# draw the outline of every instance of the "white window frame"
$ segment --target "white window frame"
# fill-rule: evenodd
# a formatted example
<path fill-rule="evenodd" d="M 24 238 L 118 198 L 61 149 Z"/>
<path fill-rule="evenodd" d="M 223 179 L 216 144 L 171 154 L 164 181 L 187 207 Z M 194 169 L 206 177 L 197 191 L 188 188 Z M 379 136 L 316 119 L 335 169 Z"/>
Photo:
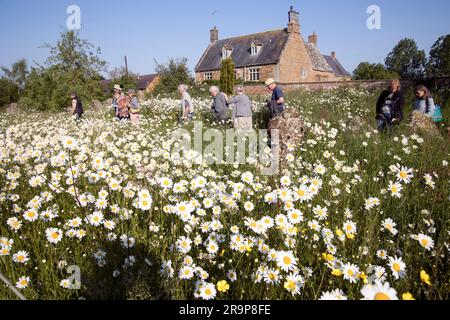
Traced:
<path fill-rule="evenodd" d="M 205 81 L 212 80 L 213 80 L 213 73 L 211 72 L 204 72 L 203 76 Z"/>
<path fill-rule="evenodd" d="M 301 69 L 301 76 L 302 78 L 306 78 L 307 74 L 306 70 L 303 66 Z"/>
<path fill-rule="evenodd" d="M 247 68 L 248 72 L 248 81 L 255 82 L 260 81 L 261 77 L 261 73 L 260 72 L 261 69 L 262 68 L 258 67 Z"/>
<path fill-rule="evenodd" d="M 258 45 L 253 42 L 252 41 L 251 48 L 251 55 L 253 56 L 257 55 L 260 51 L 261 47 L 261 45 Z"/>

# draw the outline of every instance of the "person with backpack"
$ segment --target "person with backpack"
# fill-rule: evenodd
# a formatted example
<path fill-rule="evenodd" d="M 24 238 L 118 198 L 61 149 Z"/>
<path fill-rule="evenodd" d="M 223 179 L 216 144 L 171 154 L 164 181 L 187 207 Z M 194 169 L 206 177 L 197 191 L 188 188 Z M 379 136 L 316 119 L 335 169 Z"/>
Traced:
<path fill-rule="evenodd" d="M 82 116 L 83 112 L 84 114 L 82 103 L 75 92 L 74 92 L 72 93 L 71 94 L 71 115 L 74 116 L 75 116 L 75 120 L 77 121 L 81 120 Z"/>
<path fill-rule="evenodd" d="M 404 118 L 403 113 L 403 109 L 405 102 L 404 96 L 401 91 L 401 85 L 399 79 L 391 80 L 391 83 L 388 89 L 383 91 L 380 96 L 377 102 L 376 108 L 376 112 L 377 126 L 379 131 L 384 130 L 386 126 L 390 128 L 395 123 L 400 123 Z"/>
<path fill-rule="evenodd" d="M 139 126 L 140 124 L 140 117 L 141 107 L 137 97 L 136 96 L 136 91 L 132 89 L 131 89 L 127 92 L 129 99 L 129 109 L 131 122 L 135 125 Z"/>
<path fill-rule="evenodd" d="M 433 99 L 429 90 L 426 86 L 422 85 L 420 85 L 415 88 L 415 92 L 416 100 L 413 107 L 413 111 L 417 111 L 424 114 L 428 115 L 431 117 L 434 115 L 436 106 L 435 105 L 434 99 Z"/>

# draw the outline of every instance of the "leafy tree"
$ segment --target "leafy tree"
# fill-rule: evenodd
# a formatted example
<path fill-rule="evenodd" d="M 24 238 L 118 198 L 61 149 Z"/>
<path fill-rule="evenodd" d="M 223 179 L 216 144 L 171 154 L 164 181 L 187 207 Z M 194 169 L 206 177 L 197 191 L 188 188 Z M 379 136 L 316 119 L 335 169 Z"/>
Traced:
<path fill-rule="evenodd" d="M 19 90 L 17 85 L 10 80 L 5 78 L 0 78 L 0 107 L 11 103 L 17 102 L 19 98 Z"/>
<path fill-rule="evenodd" d="M 85 40 L 80 39 L 78 32 L 70 31 L 62 33 L 60 39 L 55 46 L 45 45 L 50 51 L 50 55 L 43 66 L 33 67 L 26 83 L 24 92 L 21 102 L 26 106 L 41 110 L 63 110 L 69 107 L 70 101 L 70 92 L 75 91 L 82 100 L 88 102 L 94 99 L 103 99 L 103 93 L 102 89 L 98 82 L 102 78 L 100 74 L 105 69 L 106 63 L 99 58 L 100 50 Z"/>
<path fill-rule="evenodd" d="M 429 76 L 442 77 L 450 75 L 450 33 L 449 35 L 443 36 L 438 39 L 431 48 L 429 60 L 427 64 L 427 73 Z"/>
<path fill-rule="evenodd" d="M 9 69 L 5 67 L 0 67 L 3 72 L 5 77 L 11 81 L 17 87 L 19 91 L 22 91 L 24 88 L 28 74 L 29 74 L 27 61 L 25 59 L 21 59 L 16 62 L 12 65 L 11 69 Z"/>
<path fill-rule="evenodd" d="M 394 79 L 400 77 L 394 72 L 388 71 L 384 65 L 379 63 L 377 64 L 372 64 L 368 62 L 361 62 L 358 66 L 354 71 L 354 80 L 375 80 L 390 79 Z"/>
<path fill-rule="evenodd" d="M 232 95 L 233 93 L 234 88 L 235 84 L 235 79 L 234 70 L 235 66 L 233 61 L 231 58 L 227 58 L 222 61 L 221 73 L 220 78 L 220 88 L 222 92 L 228 95 Z"/>
<path fill-rule="evenodd" d="M 424 68 L 426 64 L 425 52 L 423 50 L 419 50 L 415 40 L 406 38 L 401 40 L 388 55 L 385 61 L 386 66 L 389 71 L 395 72 L 405 79 L 416 79 L 422 77 L 424 74 Z"/>
<path fill-rule="evenodd" d="M 167 64 L 160 64 L 155 60 L 157 66 L 155 71 L 160 77 L 160 81 L 156 87 L 155 86 L 154 94 L 174 93 L 179 88 L 177 87 L 181 84 L 189 85 L 193 84 L 193 79 L 190 75 L 190 72 L 187 66 L 187 59 L 185 58 L 178 59 L 170 58 Z"/>

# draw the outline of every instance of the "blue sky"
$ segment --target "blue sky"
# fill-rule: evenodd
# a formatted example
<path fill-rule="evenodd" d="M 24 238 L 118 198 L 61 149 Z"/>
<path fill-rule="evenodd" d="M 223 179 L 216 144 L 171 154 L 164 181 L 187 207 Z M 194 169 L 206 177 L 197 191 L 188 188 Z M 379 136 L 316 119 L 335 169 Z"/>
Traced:
<path fill-rule="evenodd" d="M 0 44 L 0 65 L 9 67 L 13 62 L 21 58 L 31 61 L 42 62 L 48 54 L 47 50 L 39 47 L 46 43 L 55 43 L 61 31 L 66 30 L 67 6 L 75 4 L 81 8 L 82 36 L 102 49 L 102 58 L 109 63 L 109 69 L 123 65 L 123 57 L 127 54 L 130 70 L 142 74 L 154 73 L 155 61 L 164 62 L 170 57 L 186 57 L 192 71 L 209 42 L 209 31 L 215 24 L 219 30 L 219 37 L 223 38 L 283 28 L 287 25 L 287 13 L 291 4 L 300 14 L 300 21 L 304 39 L 314 31 L 318 34 L 318 45 L 324 55 L 336 50 L 338 58 L 350 73 L 362 61 L 381 62 L 400 39 L 406 37 L 415 38 L 420 48 L 427 52 L 438 37 L 450 33 L 450 2 L 446 0 L 369 0 L 306 0 L 302 1 L 290 0 L 239 0 L 216 1 L 206 0 L 190 1 L 168 0 L 162 1 L 124 0 L 69 0 L 0 0 Z M 382 30 L 370 30 L 366 27 L 367 7 L 374 4 L 381 7 Z"/>

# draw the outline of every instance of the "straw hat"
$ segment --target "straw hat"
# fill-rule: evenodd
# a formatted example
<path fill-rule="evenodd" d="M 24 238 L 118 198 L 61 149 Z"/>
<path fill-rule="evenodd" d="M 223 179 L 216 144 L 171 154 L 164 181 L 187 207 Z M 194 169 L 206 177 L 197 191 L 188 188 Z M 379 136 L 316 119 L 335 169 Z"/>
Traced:
<path fill-rule="evenodd" d="M 116 84 L 117 85 L 114 85 L 113 89 L 115 90 L 122 91 L 122 89 L 120 85 Z"/>
<path fill-rule="evenodd" d="M 275 81 L 273 78 L 270 78 L 265 81 L 265 85 L 268 86 L 276 82 Z"/>

